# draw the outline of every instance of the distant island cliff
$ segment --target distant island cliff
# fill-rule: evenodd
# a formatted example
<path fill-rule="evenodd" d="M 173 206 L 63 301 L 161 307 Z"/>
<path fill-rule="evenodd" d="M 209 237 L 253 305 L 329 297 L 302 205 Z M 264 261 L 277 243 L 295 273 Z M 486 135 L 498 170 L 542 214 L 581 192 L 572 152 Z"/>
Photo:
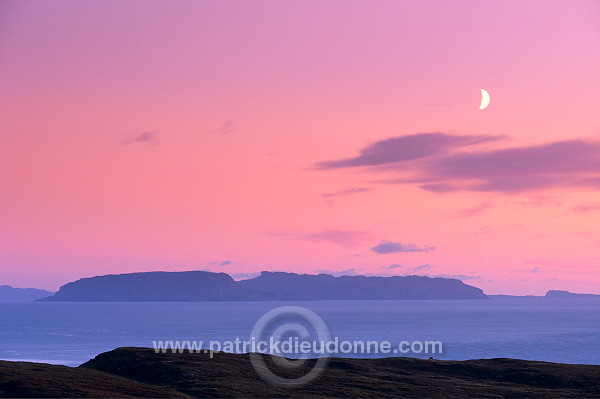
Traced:
<path fill-rule="evenodd" d="M 187 272 L 147 272 L 100 276 L 85 278 L 63 285 L 55 295 L 40 300 L 43 301 L 122 302 L 186 302 L 209 301 L 284 300 L 295 300 L 304 299 L 303 297 L 281 293 L 272 293 L 268 295 L 261 291 L 241 286 L 226 273 L 217 273 L 202 271 L 189 271 Z"/>
<path fill-rule="evenodd" d="M 545 295 L 546 298 L 600 298 L 600 295 L 592 294 L 586 294 L 572 293 L 568 291 L 560 290 L 549 290 Z"/>
<path fill-rule="evenodd" d="M 184 302 L 207 301 L 320 300 L 336 300 L 427 299 L 483 299 L 488 298 L 481 289 L 465 284 L 461 280 L 442 278 L 434 278 L 417 276 L 393 277 L 342 276 L 336 277 L 325 274 L 313 275 L 278 272 L 262 272 L 260 276 L 248 280 L 236 281 L 227 274 L 202 271 L 190 271 L 186 272 L 149 272 L 99 276 L 82 279 L 63 285 L 56 294 L 39 300 L 44 301 L 119 302 Z"/>
<path fill-rule="evenodd" d="M 54 293 L 45 290 L 33 288 L 15 288 L 8 285 L 0 285 L 0 300 L 15 301 L 31 301 L 46 297 Z"/>
<path fill-rule="evenodd" d="M 487 297 L 481 289 L 468 285 L 457 279 L 437 278 L 418 276 L 369 277 L 365 276 L 346 276 L 336 277 L 326 274 L 311 275 L 280 272 L 269 272 L 263 271 L 259 277 L 238 282 L 241 286 L 271 292 L 283 291 L 293 294 L 303 294 L 317 300 L 379 300 L 402 299 L 481 299 Z"/>

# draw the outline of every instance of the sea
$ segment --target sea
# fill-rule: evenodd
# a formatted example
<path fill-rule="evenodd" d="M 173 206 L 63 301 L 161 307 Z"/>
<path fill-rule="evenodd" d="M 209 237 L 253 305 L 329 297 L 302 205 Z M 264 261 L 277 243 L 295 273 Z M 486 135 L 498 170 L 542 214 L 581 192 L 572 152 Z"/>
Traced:
<path fill-rule="evenodd" d="M 491 297 L 483 300 L 429 300 L 265 302 L 256 302 L 132 303 L 32 302 L 0 301 L 0 360 L 37 362 L 77 366 L 103 352 L 126 346 L 154 348 L 159 341 L 201 341 L 206 349 L 210 341 L 223 342 L 249 339 L 259 320 L 264 320 L 264 315 L 284 306 L 289 311 L 303 310 L 323 321 L 332 338 L 347 342 L 388 341 L 393 349 L 405 342 L 404 350 L 415 342 L 438 342 L 442 344 L 441 353 L 418 352 L 419 346 L 409 353 L 340 353 L 333 356 L 348 357 L 379 357 L 402 356 L 455 360 L 491 358 L 513 358 L 563 363 L 600 365 L 600 298 Z"/>

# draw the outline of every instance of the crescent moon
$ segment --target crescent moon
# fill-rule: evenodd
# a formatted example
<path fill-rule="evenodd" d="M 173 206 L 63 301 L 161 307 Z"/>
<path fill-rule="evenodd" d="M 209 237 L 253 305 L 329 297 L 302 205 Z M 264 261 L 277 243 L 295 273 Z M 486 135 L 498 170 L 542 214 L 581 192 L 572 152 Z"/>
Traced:
<path fill-rule="evenodd" d="M 480 89 L 481 93 L 481 101 L 479 109 L 480 110 L 484 109 L 489 105 L 490 101 L 490 97 L 489 93 L 485 90 L 484 89 Z"/>

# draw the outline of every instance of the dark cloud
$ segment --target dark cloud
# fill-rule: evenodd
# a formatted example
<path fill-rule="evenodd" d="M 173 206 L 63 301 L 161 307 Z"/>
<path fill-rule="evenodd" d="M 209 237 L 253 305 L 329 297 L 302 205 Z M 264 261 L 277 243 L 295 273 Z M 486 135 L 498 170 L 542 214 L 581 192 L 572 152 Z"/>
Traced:
<path fill-rule="evenodd" d="M 455 182 L 456 189 L 465 189 L 475 191 L 488 191 L 519 192 L 527 190 L 563 186 L 577 186 L 600 187 L 600 177 L 589 174 L 600 174 L 600 143 L 580 140 L 571 140 L 552 143 L 543 145 L 450 155 L 433 160 L 427 167 L 425 179 L 435 183 Z"/>
<path fill-rule="evenodd" d="M 383 240 L 379 244 L 369 249 L 373 252 L 380 254 L 386 254 L 406 252 L 429 252 L 435 250 L 436 246 L 431 246 L 419 247 L 413 244 L 403 244 L 399 242 L 395 242 Z"/>
<path fill-rule="evenodd" d="M 135 136 L 130 137 L 122 141 L 123 144 L 128 145 L 126 144 L 141 143 L 149 143 L 153 144 L 158 142 L 158 140 L 157 136 L 155 132 L 143 132 Z"/>
<path fill-rule="evenodd" d="M 370 188 L 366 187 L 358 187 L 356 188 L 351 188 L 343 190 L 332 192 L 322 194 L 322 197 L 327 198 L 345 196 L 361 193 L 365 192 L 370 191 Z"/>
<path fill-rule="evenodd" d="M 425 190 L 440 193 L 456 191 L 491 191 L 512 193 L 553 188 L 578 188 L 595 189 L 600 188 L 600 141 L 586 140 L 568 140 L 536 145 L 490 150 L 473 145 L 500 140 L 499 136 L 458 136 L 441 133 L 423 133 L 379 141 L 364 148 L 358 157 L 343 160 L 322 162 L 316 165 L 317 169 L 331 169 L 361 166 L 378 166 L 370 169 L 371 173 L 395 171 L 399 176 L 379 182 L 390 184 L 413 184 Z M 465 151 L 465 146 L 474 146 Z"/>
<path fill-rule="evenodd" d="M 383 140 L 374 143 L 361 150 L 357 157 L 339 160 L 321 162 L 316 165 L 316 169 L 333 169 L 351 167 L 384 165 L 419 159 L 435 155 L 441 154 L 452 148 L 459 148 L 481 143 L 499 140 L 499 136 L 466 136 L 453 135 L 442 133 L 421 133 L 411 135 L 396 137 Z"/>

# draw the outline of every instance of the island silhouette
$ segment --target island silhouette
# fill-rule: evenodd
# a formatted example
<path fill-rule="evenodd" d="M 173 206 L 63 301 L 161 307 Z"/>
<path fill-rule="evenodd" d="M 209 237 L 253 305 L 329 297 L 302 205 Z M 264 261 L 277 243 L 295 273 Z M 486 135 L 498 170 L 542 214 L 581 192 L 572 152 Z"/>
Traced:
<path fill-rule="evenodd" d="M 229 274 L 204 271 L 187 271 L 185 272 L 147 272 L 98 276 L 80 279 L 62 286 L 56 294 L 40 299 L 42 301 L 64 301 L 135 302 L 156 301 L 161 302 L 232 301 L 307 300 L 382 300 L 415 299 L 486 299 L 487 297 L 481 289 L 468 285 L 457 279 L 427 277 L 423 276 L 398 276 L 388 277 L 346 276 L 336 277 L 326 274 L 311 275 L 280 272 L 263 272 L 257 277 L 236 282 Z"/>

